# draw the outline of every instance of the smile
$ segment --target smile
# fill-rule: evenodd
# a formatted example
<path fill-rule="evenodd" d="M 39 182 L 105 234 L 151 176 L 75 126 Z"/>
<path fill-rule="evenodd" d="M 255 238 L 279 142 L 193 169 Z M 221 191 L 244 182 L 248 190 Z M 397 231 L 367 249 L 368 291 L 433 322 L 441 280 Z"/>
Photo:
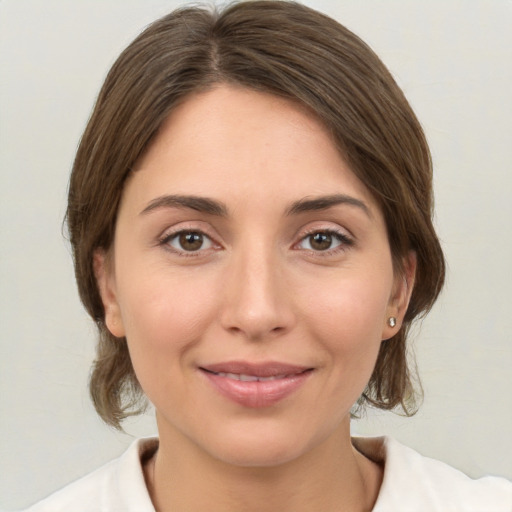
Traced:
<path fill-rule="evenodd" d="M 313 368 L 301 367 L 279 363 L 254 364 L 239 362 L 228 362 L 198 368 L 217 393 L 238 405 L 249 408 L 263 408 L 275 405 L 300 389 L 313 372 Z"/>
<path fill-rule="evenodd" d="M 290 377 L 290 375 L 280 375 L 265 377 L 261 377 L 253 375 L 241 374 L 218 372 L 216 375 L 227 378 L 245 382 L 265 382 Z"/>

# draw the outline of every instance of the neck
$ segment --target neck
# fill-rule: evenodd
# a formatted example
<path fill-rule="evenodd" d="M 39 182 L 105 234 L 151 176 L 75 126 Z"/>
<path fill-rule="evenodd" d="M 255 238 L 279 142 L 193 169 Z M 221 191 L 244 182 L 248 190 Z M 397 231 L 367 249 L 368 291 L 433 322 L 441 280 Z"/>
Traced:
<path fill-rule="evenodd" d="M 278 510 L 282 512 L 304 512 L 313 510 L 359 512 L 371 510 L 376 500 L 382 477 L 382 470 L 378 465 L 367 459 L 353 448 L 347 428 L 343 426 L 321 444 L 293 461 L 268 467 L 243 467 L 220 461 L 204 453 L 195 445 L 175 432 L 160 432 L 160 448 L 145 468 L 146 480 L 150 494 L 157 512 L 169 512 L 174 510 L 201 511 L 262 512 L 262 503 L 265 510 Z"/>

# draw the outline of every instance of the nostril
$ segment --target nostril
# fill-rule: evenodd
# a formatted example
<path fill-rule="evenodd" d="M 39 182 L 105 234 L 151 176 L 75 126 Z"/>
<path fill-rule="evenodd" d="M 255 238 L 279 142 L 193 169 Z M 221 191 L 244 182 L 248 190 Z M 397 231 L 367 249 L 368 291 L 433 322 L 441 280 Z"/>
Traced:
<path fill-rule="evenodd" d="M 270 271 L 260 272 L 247 272 L 246 268 L 249 263 L 244 261 L 245 265 L 243 274 L 240 270 L 230 275 L 230 280 L 225 289 L 221 305 L 220 320 L 222 327 L 228 332 L 232 334 L 255 340 L 264 340 L 267 336 L 275 337 L 283 334 L 291 328 L 295 318 L 287 295 L 282 289 Z M 258 279 L 254 278 L 257 273 Z"/>

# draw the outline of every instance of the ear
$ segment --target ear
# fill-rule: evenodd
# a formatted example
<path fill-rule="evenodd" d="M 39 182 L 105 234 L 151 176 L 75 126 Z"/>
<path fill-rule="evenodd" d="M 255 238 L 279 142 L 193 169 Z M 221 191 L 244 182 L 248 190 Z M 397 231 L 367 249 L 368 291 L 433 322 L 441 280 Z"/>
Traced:
<path fill-rule="evenodd" d="M 395 277 L 395 281 L 389 303 L 387 309 L 383 327 L 382 340 L 388 339 L 395 335 L 401 328 L 410 300 L 414 286 L 417 263 L 417 257 L 415 251 L 409 251 L 403 262 L 403 271 Z M 394 318 L 396 322 L 395 326 L 390 325 L 389 318 Z"/>
<path fill-rule="evenodd" d="M 93 259 L 93 267 L 96 280 L 104 308 L 105 324 L 107 328 L 113 336 L 120 338 L 125 336 L 125 332 L 115 286 L 115 278 L 113 266 L 111 259 L 107 253 L 103 250 L 98 249 L 94 252 Z"/>

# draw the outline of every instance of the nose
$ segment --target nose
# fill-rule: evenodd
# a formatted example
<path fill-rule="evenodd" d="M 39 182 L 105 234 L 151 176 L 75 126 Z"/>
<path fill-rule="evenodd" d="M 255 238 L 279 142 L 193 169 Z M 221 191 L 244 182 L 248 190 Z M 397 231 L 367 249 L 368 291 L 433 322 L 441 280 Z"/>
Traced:
<path fill-rule="evenodd" d="M 290 331 L 295 321 L 292 304 L 292 291 L 288 285 L 282 263 L 278 261 L 279 257 L 261 247 L 257 250 L 253 247 L 242 254 L 233 254 L 231 263 L 226 273 L 223 306 L 220 318 L 223 328 L 248 340 L 256 341 L 274 337 Z"/>

